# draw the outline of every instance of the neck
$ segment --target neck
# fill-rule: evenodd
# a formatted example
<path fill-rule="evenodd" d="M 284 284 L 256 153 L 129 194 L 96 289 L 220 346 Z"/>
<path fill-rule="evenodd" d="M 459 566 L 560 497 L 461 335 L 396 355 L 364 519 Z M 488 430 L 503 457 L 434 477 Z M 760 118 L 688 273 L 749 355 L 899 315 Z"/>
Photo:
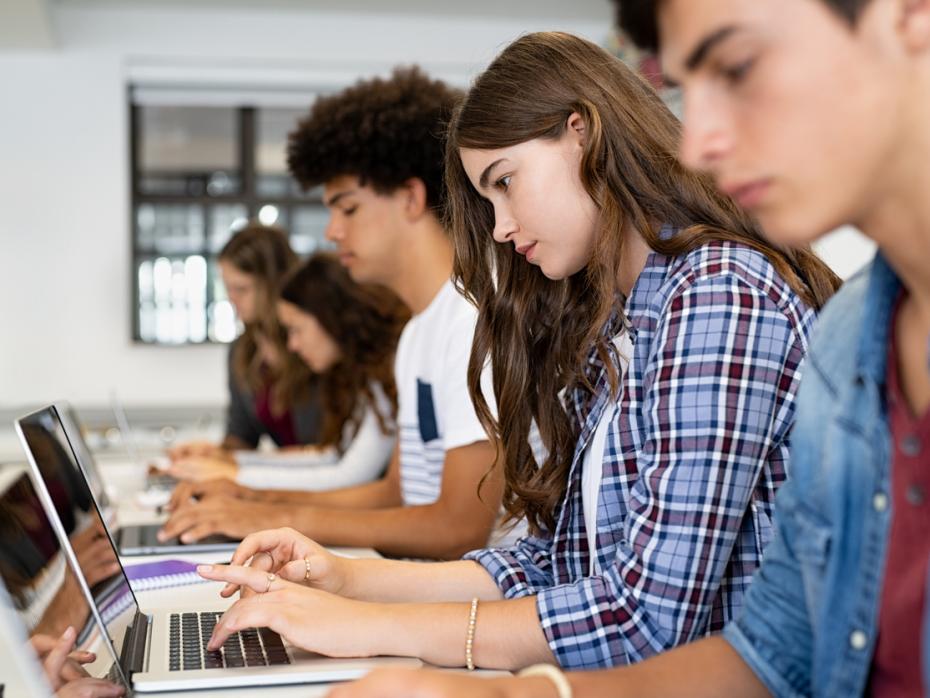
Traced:
<path fill-rule="evenodd" d="M 629 231 L 624 237 L 622 257 L 617 279 L 619 291 L 627 298 L 631 295 L 632 290 L 644 268 L 651 250 L 638 231 Z"/>
<path fill-rule="evenodd" d="M 857 223 L 862 232 L 875 241 L 924 315 L 930 315 L 930 195 L 930 130 L 926 127 L 930 120 L 930 99 L 917 99 L 918 104 L 902 119 L 900 146 L 889 159 L 887 168 L 875 181 L 885 182 L 876 195 L 875 203 Z"/>
<path fill-rule="evenodd" d="M 411 238 L 414 242 L 406 249 L 402 250 L 395 272 L 386 283 L 406 304 L 415 316 L 425 310 L 451 276 L 453 264 L 453 247 L 448 235 L 434 216 L 426 215 L 414 224 L 415 230 Z"/>

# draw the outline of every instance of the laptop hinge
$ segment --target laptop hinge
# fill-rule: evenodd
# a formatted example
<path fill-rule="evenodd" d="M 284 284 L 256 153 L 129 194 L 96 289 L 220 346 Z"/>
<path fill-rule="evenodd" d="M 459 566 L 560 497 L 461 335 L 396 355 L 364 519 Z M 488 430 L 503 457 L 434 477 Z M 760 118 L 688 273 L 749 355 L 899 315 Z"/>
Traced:
<path fill-rule="evenodd" d="M 132 623 L 127 629 L 120 654 L 120 663 L 126 676 L 130 677 L 135 673 L 143 671 L 145 667 L 146 648 L 149 636 L 150 617 L 137 611 Z"/>

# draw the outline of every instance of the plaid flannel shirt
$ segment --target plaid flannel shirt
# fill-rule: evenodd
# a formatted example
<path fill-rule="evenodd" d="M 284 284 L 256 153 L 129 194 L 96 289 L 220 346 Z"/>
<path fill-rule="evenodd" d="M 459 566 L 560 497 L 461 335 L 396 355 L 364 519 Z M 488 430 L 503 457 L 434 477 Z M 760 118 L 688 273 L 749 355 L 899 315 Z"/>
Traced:
<path fill-rule="evenodd" d="M 722 628 L 739 608 L 773 530 L 772 512 L 776 490 L 786 478 L 789 432 L 793 422 L 799 371 L 815 316 L 760 253 L 731 242 L 710 243 L 676 259 L 652 253 L 625 305 L 634 351 L 620 388 L 619 407 L 608 430 L 597 510 L 596 553 L 599 573 L 591 578 L 581 487 L 583 454 L 602 415 L 612 402 L 605 368 L 592 352 L 589 362 L 596 392 L 574 390 L 568 397 L 568 411 L 578 419 L 581 430 L 555 532 L 520 539 L 512 548 L 475 551 L 466 556 L 484 566 L 508 599 L 535 594 L 543 630 L 558 662 L 565 668 L 584 669 L 632 663 Z M 610 337 L 621 329 L 616 321 L 604 330 Z"/>

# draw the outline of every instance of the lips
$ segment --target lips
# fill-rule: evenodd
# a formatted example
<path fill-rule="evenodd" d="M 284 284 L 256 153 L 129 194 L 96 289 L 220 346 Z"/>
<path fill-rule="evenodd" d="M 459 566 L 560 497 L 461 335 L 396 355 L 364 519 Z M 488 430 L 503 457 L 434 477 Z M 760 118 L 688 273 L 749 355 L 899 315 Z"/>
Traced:
<path fill-rule="evenodd" d="M 770 187 L 770 180 L 755 180 L 755 181 L 733 184 L 721 185 L 722 190 L 742 207 L 749 209 L 757 207 L 761 204 L 768 192 Z"/>
<path fill-rule="evenodd" d="M 534 251 L 536 247 L 536 242 L 516 247 L 516 251 L 517 253 L 526 257 L 528 261 L 532 261 L 532 256 Z"/>

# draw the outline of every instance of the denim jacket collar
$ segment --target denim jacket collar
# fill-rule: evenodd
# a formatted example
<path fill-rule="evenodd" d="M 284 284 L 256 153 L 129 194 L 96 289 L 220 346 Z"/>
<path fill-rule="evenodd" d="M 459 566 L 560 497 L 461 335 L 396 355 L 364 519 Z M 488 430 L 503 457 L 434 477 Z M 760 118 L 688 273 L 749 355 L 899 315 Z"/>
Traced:
<path fill-rule="evenodd" d="M 859 333 L 858 359 L 857 364 L 859 378 L 868 379 L 878 385 L 883 385 L 885 380 L 891 316 L 895 302 L 901 290 L 901 282 L 880 251 L 876 256 L 869 272 L 868 289 L 864 300 L 865 306 L 860 317 L 861 327 Z"/>

